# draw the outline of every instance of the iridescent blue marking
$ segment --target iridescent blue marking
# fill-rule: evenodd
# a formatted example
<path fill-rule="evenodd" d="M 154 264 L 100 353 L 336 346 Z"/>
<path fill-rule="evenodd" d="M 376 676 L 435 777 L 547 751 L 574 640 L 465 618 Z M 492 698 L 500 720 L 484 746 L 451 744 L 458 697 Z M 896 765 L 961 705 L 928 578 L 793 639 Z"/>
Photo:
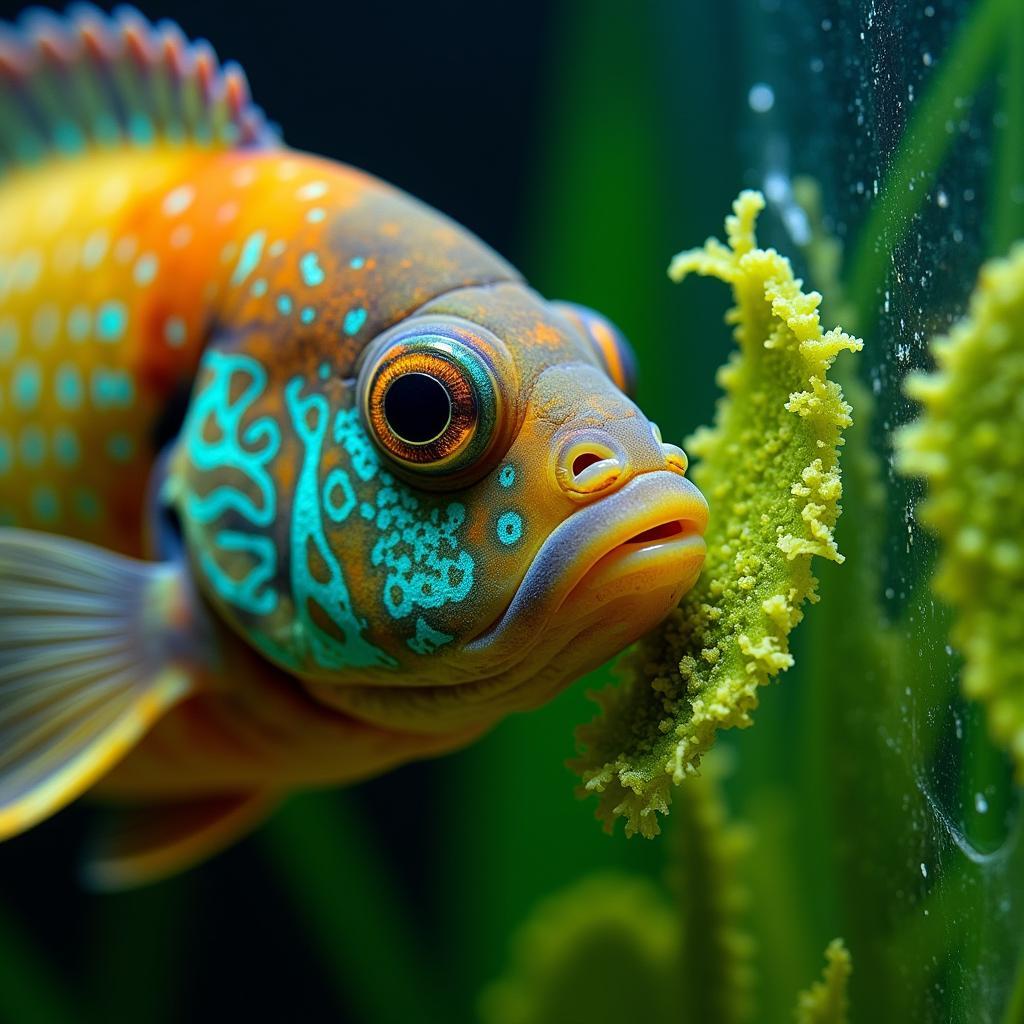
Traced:
<path fill-rule="evenodd" d="M 128 372 L 121 370 L 111 370 L 97 367 L 93 372 L 91 380 L 91 394 L 93 402 L 97 409 L 114 408 L 129 408 L 134 404 L 135 396 L 134 380 Z"/>
<path fill-rule="evenodd" d="M 60 325 L 60 314 L 58 308 L 53 303 L 47 303 L 37 309 L 33 318 L 32 333 L 34 341 L 41 347 L 48 347 L 52 345 L 58 334 Z"/>
<path fill-rule="evenodd" d="M 147 286 L 155 279 L 158 269 L 158 261 L 156 256 L 151 253 L 146 253 L 139 257 L 134 266 L 133 271 L 133 279 L 138 286 L 143 287 Z"/>
<path fill-rule="evenodd" d="M 180 348 L 185 344 L 187 337 L 187 328 L 184 319 L 180 316 L 169 316 L 165 322 L 164 329 L 164 339 L 169 346 L 176 348 Z"/>
<path fill-rule="evenodd" d="M 225 523 L 241 520 L 245 530 L 221 528 L 199 537 L 200 568 L 219 599 L 251 615 L 269 615 L 277 609 L 278 595 L 271 583 L 277 572 L 277 551 L 272 539 L 253 531 L 269 527 L 277 517 L 277 493 L 267 467 L 281 446 L 280 428 L 272 417 L 257 418 L 242 426 L 253 403 L 266 391 L 267 377 L 263 365 L 250 357 L 226 354 L 213 350 L 203 356 L 200 381 L 181 435 L 189 459 L 202 480 L 208 475 L 214 486 L 198 491 L 189 488 L 185 495 L 186 524 L 211 525 L 223 517 Z M 239 562 L 238 554 L 250 555 L 248 562 Z"/>
<path fill-rule="evenodd" d="M 326 668 L 361 667 L 396 667 L 395 659 L 366 639 L 366 621 L 355 614 L 343 573 L 334 550 L 325 535 L 321 509 L 325 505 L 333 522 L 340 522 L 339 515 L 347 516 L 354 505 L 354 498 L 338 506 L 330 496 L 340 485 L 341 468 L 331 473 L 322 490 L 318 479 L 324 439 L 327 433 L 329 410 L 326 398 L 315 393 L 302 397 L 303 379 L 296 376 L 285 388 L 286 405 L 294 428 L 303 444 L 303 457 L 295 487 L 291 524 L 290 549 L 291 586 L 296 624 L 293 634 L 293 652 L 303 664 L 311 658 L 316 665 Z M 324 630 L 311 614 L 310 603 L 315 603 L 337 630 L 337 634 Z M 315 553 L 318 563 L 316 573 L 310 566 L 310 553 Z"/>
<path fill-rule="evenodd" d="M 362 269 L 365 265 L 365 259 L 360 256 L 355 256 L 349 262 L 349 267 L 354 270 Z"/>
<path fill-rule="evenodd" d="M 12 380 L 12 395 L 14 404 L 20 411 L 25 412 L 33 410 L 38 404 L 42 388 L 42 379 L 40 367 L 36 362 L 27 360 L 18 364 L 14 372 Z"/>
<path fill-rule="evenodd" d="M 453 636 L 434 629 L 421 616 L 416 619 L 416 636 L 407 640 L 407 646 L 416 653 L 422 655 L 429 655 L 434 653 L 443 646 L 453 640 Z"/>
<path fill-rule="evenodd" d="M 326 218 L 326 212 L 322 207 L 317 207 L 310 210 L 306 215 L 306 220 L 310 223 L 320 223 Z"/>
<path fill-rule="evenodd" d="M 329 363 L 323 361 L 318 368 L 318 375 L 320 379 L 325 381 L 329 379 L 331 375 L 331 367 Z"/>
<path fill-rule="evenodd" d="M 344 332 L 351 336 L 356 334 L 364 325 L 367 319 L 368 314 L 366 309 L 361 307 L 356 307 L 348 311 L 344 317 L 343 326 Z"/>
<path fill-rule="evenodd" d="M 501 543 L 505 545 L 515 544 L 522 537 L 523 529 L 522 517 L 514 511 L 507 511 L 498 517 L 497 526 L 497 536 Z"/>
<path fill-rule="evenodd" d="M 313 323 L 316 318 L 316 308 L 311 306 L 305 306 L 300 313 L 300 321 L 306 325 Z"/>
<path fill-rule="evenodd" d="M 21 433 L 19 445 L 21 458 L 25 465 L 36 469 L 44 462 L 46 453 L 46 441 L 44 432 L 39 426 L 31 424 L 24 427 Z"/>
<path fill-rule="evenodd" d="M 72 341 L 81 342 L 89 337 L 92 321 L 90 313 L 87 307 L 83 305 L 78 305 L 71 310 L 68 316 L 67 330 Z"/>
<path fill-rule="evenodd" d="M 80 458 L 80 447 L 77 434 L 68 427 L 58 427 L 54 430 L 53 441 L 53 447 L 54 457 L 58 464 L 65 467 L 73 467 L 79 464 Z"/>
<path fill-rule="evenodd" d="M 93 523 L 99 520 L 102 510 L 102 506 L 95 492 L 87 489 L 82 489 L 75 492 L 73 499 L 73 508 L 77 517 L 89 523 Z"/>
<path fill-rule="evenodd" d="M 256 298 L 261 298 L 266 295 L 268 288 L 268 281 L 264 278 L 256 278 L 250 287 L 250 294 Z"/>
<path fill-rule="evenodd" d="M 132 459 L 135 449 L 134 439 L 126 433 L 116 433 L 107 438 L 106 449 L 108 455 L 114 462 L 125 463 Z"/>
<path fill-rule="evenodd" d="M 13 317 L 4 317 L 0 322 L 0 362 L 9 362 L 15 355 L 18 345 L 19 332 L 17 324 Z"/>
<path fill-rule="evenodd" d="M 58 403 L 65 411 L 74 411 L 81 407 L 83 396 L 83 386 L 80 371 L 76 364 L 68 362 L 60 365 L 57 369 L 55 375 L 55 391 Z"/>
<path fill-rule="evenodd" d="M 514 485 L 516 477 L 516 472 L 514 466 L 510 464 L 506 464 L 500 471 L 499 476 L 499 483 L 504 488 L 509 488 Z"/>
<path fill-rule="evenodd" d="M 286 293 L 280 295 L 277 300 L 277 308 L 280 314 L 287 316 L 292 312 L 293 304 L 291 297 Z"/>
<path fill-rule="evenodd" d="M 300 256 L 299 267 L 303 282 L 308 287 L 317 287 L 325 281 L 325 274 L 319 263 L 318 254 L 314 251 L 309 251 Z"/>
<path fill-rule="evenodd" d="M 104 342 L 113 343 L 119 341 L 123 336 L 127 322 L 127 309 L 121 301 L 111 300 L 102 304 L 97 313 L 96 324 L 97 336 Z"/>
<path fill-rule="evenodd" d="M 266 239 L 266 232 L 261 230 L 255 232 L 247 238 L 242 247 L 238 262 L 232 276 L 231 283 L 235 285 L 241 285 L 257 267 L 262 256 L 263 247 Z"/>
<path fill-rule="evenodd" d="M 32 514 L 36 520 L 46 523 L 52 523 L 57 519 L 59 511 L 57 495 L 53 488 L 47 485 L 40 485 L 33 490 L 30 501 Z"/>

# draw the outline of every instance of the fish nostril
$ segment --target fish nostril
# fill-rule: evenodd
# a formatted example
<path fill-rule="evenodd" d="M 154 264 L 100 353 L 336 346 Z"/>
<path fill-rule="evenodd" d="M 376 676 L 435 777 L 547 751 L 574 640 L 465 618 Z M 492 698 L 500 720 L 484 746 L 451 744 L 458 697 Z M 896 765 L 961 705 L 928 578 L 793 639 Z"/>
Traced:
<path fill-rule="evenodd" d="M 598 462 L 602 461 L 602 456 L 596 453 L 588 451 L 580 454 L 576 456 L 572 463 L 571 471 L 574 477 L 578 477 L 584 470 Z"/>

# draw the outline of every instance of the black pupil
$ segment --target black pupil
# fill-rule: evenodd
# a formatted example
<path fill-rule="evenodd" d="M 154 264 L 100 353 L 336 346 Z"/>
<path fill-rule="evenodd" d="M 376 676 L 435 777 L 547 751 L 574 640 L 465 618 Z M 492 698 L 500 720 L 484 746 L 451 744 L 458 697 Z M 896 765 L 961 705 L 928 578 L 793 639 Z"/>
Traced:
<path fill-rule="evenodd" d="M 426 373 L 411 372 L 398 377 L 388 387 L 383 400 L 384 415 L 391 430 L 402 440 L 411 444 L 426 444 L 438 438 L 448 426 L 451 416 L 451 401 L 448 391 L 440 381 Z"/>

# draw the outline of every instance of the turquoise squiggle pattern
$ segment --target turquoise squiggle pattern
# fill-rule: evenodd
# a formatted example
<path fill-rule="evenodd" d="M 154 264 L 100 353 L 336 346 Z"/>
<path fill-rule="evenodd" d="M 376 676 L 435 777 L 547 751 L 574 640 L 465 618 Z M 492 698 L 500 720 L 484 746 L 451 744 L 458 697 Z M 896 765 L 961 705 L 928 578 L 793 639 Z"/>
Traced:
<path fill-rule="evenodd" d="M 293 378 L 285 389 L 286 405 L 295 429 L 303 444 L 303 456 L 295 490 L 290 536 L 291 585 L 296 619 L 295 636 L 318 666 L 325 669 L 338 669 L 346 667 L 397 667 L 396 660 L 365 638 L 366 621 L 355 614 L 341 567 L 325 536 L 322 509 L 336 525 L 345 520 L 357 503 L 345 470 L 335 469 L 329 474 L 321 490 L 318 476 L 323 444 L 328 429 L 329 409 L 327 400 L 319 393 L 302 397 L 303 378 Z M 309 607 L 311 600 L 320 607 L 338 631 L 337 636 L 325 631 L 311 616 Z M 311 570 L 309 562 L 311 551 L 321 561 L 321 574 L 326 573 L 326 581 L 319 579 Z"/>
<path fill-rule="evenodd" d="M 277 515 L 277 494 L 267 466 L 281 448 L 280 426 L 270 417 L 261 417 L 242 429 L 241 423 L 248 410 L 266 388 L 267 378 L 263 365 L 250 357 L 211 350 L 204 355 L 201 372 L 207 374 L 191 405 L 183 432 L 186 453 L 198 472 L 222 481 L 203 495 L 189 489 L 184 507 L 187 517 L 199 524 L 212 524 L 227 512 L 234 512 L 258 530 L 271 526 Z M 222 601 L 252 615 L 268 615 L 275 610 L 279 596 L 270 584 L 277 570 L 277 553 L 272 540 L 263 534 L 226 529 L 213 532 L 209 547 L 204 546 L 199 554 L 200 565 L 209 583 Z M 223 565 L 227 554 L 233 568 L 237 568 L 239 552 L 251 556 L 250 569 L 239 579 Z M 251 485 L 251 493 L 223 480 L 224 469 L 236 471 Z M 232 401 L 232 382 L 237 374 L 246 382 Z M 213 425 L 213 441 L 206 436 L 207 425 Z"/>
<path fill-rule="evenodd" d="M 334 439 L 342 446 L 359 478 L 364 481 L 376 480 L 379 485 L 373 504 L 367 503 L 359 510 L 364 518 L 373 523 L 379 535 L 370 552 L 371 564 L 387 569 L 380 602 L 392 618 L 402 618 L 420 610 L 434 609 L 464 600 L 472 591 L 476 565 L 471 554 L 460 543 L 458 531 L 465 521 L 466 509 L 462 503 L 452 501 L 443 508 L 437 505 L 425 510 L 417 494 L 384 470 L 355 410 L 340 411 L 335 420 Z M 420 654 L 431 653 L 454 638 L 432 628 L 421 615 L 416 621 L 416 633 L 406 641 L 411 650 Z"/>

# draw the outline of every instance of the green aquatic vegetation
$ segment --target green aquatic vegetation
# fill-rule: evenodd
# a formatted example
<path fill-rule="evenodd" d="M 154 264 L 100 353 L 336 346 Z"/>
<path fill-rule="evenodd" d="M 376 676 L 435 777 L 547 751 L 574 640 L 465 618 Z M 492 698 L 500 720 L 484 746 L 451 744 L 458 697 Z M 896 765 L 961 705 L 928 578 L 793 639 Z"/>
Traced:
<path fill-rule="evenodd" d="M 798 996 L 796 1015 L 797 1024 L 846 1024 L 848 1017 L 848 999 L 847 988 L 852 969 L 852 958 L 841 939 L 834 939 L 825 950 L 826 964 L 822 978 Z"/>
<path fill-rule="evenodd" d="M 658 834 L 657 812 L 667 813 L 673 784 L 695 774 L 718 729 L 749 726 L 759 687 L 793 663 L 787 637 L 803 616 L 803 602 L 816 599 L 811 557 L 843 561 L 832 536 L 842 491 L 837 454 L 852 411 L 828 371 L 841 351 L 858 351 L 863 344 L 837 328 L 823 332 L 818 311 L 821 295 L 802 291 L 788 260 L 773 250 L 757 248 L 754 223 L 765 202 L 758 192 L 743 192 L 726 222 L 728 246 L 712 238 L 702 248 L 678 254 L 669 271 L 676 282 L 693 273 L 720 278 L 731 286 L 736 306 L 726 316 L 739 346 L 717 376 L 724 391 L 711 428 L 697 431 L 686 446 L 700 461 L 692 474 L 708 498 L 713 513 L 707 533 L 708 554 L 702 578 L 660 629 L 642 642 L 625 662 L 626 681 L 597 695 L 602 715 L 579 730 L 582 753 L 575 766 L 582 776 L 584 791 L 599 794 L 598 814 L 610 829 L 617 815 L 626 818 L 626 833 Z"/>
<path fill-rule="evenodd" d="M 1024 778 L 1024 666 L 1019 655 L 1024 645 L 1024 490 L 1020 482 L 1024 473 L 1024 246 L 1016 247 L 1008 259 L 992 261 L 982 268 L 967 316 L 946 336 L 932 342 L 936 371 L 911 375 L 906 382 L 907 394 L 922 404 L 919 419 L 901 430 L 896 438 L 900 470 L 927 480 L 928 496 L 918 505 L 917 516 L 941 541 L 942 551 L 933 583 L 934 592 L 956 612 L 949 638 L 965 657 L 961 685 L 966 696 L 986 704 L 991 735 L 1014 756 L 1018 778 Z"/>
<path fill-rule="evenodd" d="M 655 884 L 641 877 L 598 873 L 541 902 L 513 940 L 510 971 L 486 990 L 480 1003 L 484 1024 L 557 1024 L 569 1020 L 585 1020 L 593 1024 L 638 1020 L 657 1022 L 670 1020 L 675 1000 L 673 993 L 680 948 L 679 921 Z"/>
<path fill-rule="evenodd" d="M 740 872 L 751 841 L 747 828 L 730 820 L 714 768 L 685 788 L 678 801 L 667 884 L 672 898 L 648 879 L 626 874 L 601 873 L 574 884 L 536 907 L 513 941 L 509 970 L 483 994 L 482 1007 L 485 1024 L 560 1024 L 568 1020 L 600 1024 L 642 1019 L 650 1024 L 738 1024 L 751 1018 L 753 944 L 745 928 L 750 901 Z"/>

